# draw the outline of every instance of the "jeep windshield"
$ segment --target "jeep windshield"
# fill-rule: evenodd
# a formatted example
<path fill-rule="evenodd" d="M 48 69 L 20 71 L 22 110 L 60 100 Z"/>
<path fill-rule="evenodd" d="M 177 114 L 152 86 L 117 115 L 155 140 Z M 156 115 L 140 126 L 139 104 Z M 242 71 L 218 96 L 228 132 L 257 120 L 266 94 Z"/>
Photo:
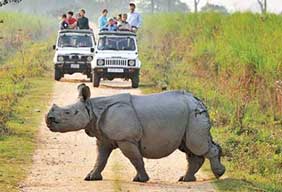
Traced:
<path fill-rule="evenodd" d="M 61 34 L 58 41 L 58 47 L 62 48 L 67 47 L 83 48 L 82 47 L 88 48 L 93 47 L 93 44 L 91 35 L 85 34 L 79 34 L 71 33 L 73 34 L 67 33 L 69 34 Z"/>
<path fill-rule="evenodd" d="M 125 51 L 135 51 L 136 49 L 136 47 L 134 38 L 130 37 L 102 37 L 99 39 L 98 46 L 98 50 L 108 50 Z"/>

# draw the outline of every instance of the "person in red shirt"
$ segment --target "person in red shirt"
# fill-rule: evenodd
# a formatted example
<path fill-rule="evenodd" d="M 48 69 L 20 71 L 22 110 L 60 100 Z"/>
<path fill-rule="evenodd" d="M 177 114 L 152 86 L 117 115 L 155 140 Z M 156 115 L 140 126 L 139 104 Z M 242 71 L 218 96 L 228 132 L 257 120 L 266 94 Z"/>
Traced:
<path fill-rule="evenodd" d="M 77 19 L 76 19 L 72 16 L 75 14 L 71 11 L 70 10 L 67 14 L 67 19 L 69 24 L 69 28 L 72 29 L 76 29 L 77 27 Z"/>

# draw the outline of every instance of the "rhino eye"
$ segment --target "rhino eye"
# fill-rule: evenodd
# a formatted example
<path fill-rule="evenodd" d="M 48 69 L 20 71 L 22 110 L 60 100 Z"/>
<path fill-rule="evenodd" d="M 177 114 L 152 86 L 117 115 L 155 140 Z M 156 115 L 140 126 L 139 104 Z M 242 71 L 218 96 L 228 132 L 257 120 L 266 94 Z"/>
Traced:
<path fill-rule="evenodd" d="M 70 111 L 65 111 L 65 114 L 69 115 L 70 113 Z"/>

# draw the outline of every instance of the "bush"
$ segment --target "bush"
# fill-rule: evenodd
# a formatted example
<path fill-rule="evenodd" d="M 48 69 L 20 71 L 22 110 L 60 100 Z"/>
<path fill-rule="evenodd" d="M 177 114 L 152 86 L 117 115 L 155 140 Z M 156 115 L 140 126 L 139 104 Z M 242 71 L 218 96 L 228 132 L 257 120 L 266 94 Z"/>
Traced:
<path fill-rule="evenodd" d="M 29 82 L 32 77 L 40 77 L 50 73 L 52 66 L 49 61 L 51 57 L 50 42 L 46 40 L 46 39 L 51 32 L 52 27 L 50 27 L 52 22 L 48 21 L 44 23 L 45 28 L 42 28 L 42 19 L 26 15 L 14 13 L 0 12 L 0 20 L 4 20 L 4 24 L 0 24 L 1 28 L 0 36 L 4 38 L 0 40 L 1 55 L 0 60 L 0 88 L 1 86 L 0 95 L 0 135 L 9 134 L 10 131 L 6 124 L 7 120 L 11 117 L 13 105 L 16 103 L 18 98 L 26 94 L 29 87 Z M 46 42 L 40 43 L 38 42 L 44 39 L 44 37 Z"/>
<path fill-rule="evenodd" d="M 281 149 L 282 124 L 281 91 L 276 84 L 282 80 L 282 48 L 278 42 L 282 42 L 282 16 L 274 15 L 263 16 L 249 13 L 237 13 L 230 15 L 223 15 L 215 13 L 201 13 L 199 14 L 163 14 L 146 17 L 143 28 L 139 36 L 141 59 L 143 63 L 142 81 L 146 83 L 153 83 L 160 87 L 164 85 L 171 89 L 185 89 L 192 92 L 205 101 L 209 108 L 212 119 L 215 126 L 213 130 L 215 137 L 223 146 L 226 155 L 224 159 L 230 175 L 236 177 L 250 181 L 267 190 L 282 190 L 281 177 L 282 154 Z"/>
<path fill-rule="evenodd" d="M 0 25 L 1 30 L 0 33 L 0 49 L 1 53 L 0 58 L 0 65 L 4 63 L 6 59 L 14 54 L 19 50 L 23 50 L 26 43 L 28 43 L 45 39 L 55 30 L 54 26 L 55 26 L 53 19 L 47 19 L 42 17 L 38 17 L 27 15 L 20 13 L 0 12 L 0 21 L 4 21 Z"/>

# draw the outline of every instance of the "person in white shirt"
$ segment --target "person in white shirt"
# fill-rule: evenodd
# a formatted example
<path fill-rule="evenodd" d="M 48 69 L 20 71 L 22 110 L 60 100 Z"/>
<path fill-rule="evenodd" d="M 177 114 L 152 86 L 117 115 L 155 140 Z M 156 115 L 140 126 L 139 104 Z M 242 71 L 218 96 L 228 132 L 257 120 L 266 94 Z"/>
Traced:
<path fill-rule="evenodd" d="M 130 9 L 130 13 L 128 13 L 128 17 L 127 21 L 132 28 L 136 28 L 137 29 L 141 27 L 142 22 L 142 18 L 140 14 L 136 12 L 135 11 L 136 7 L 135 3 L 130 3 L 129 5 Z"/>

